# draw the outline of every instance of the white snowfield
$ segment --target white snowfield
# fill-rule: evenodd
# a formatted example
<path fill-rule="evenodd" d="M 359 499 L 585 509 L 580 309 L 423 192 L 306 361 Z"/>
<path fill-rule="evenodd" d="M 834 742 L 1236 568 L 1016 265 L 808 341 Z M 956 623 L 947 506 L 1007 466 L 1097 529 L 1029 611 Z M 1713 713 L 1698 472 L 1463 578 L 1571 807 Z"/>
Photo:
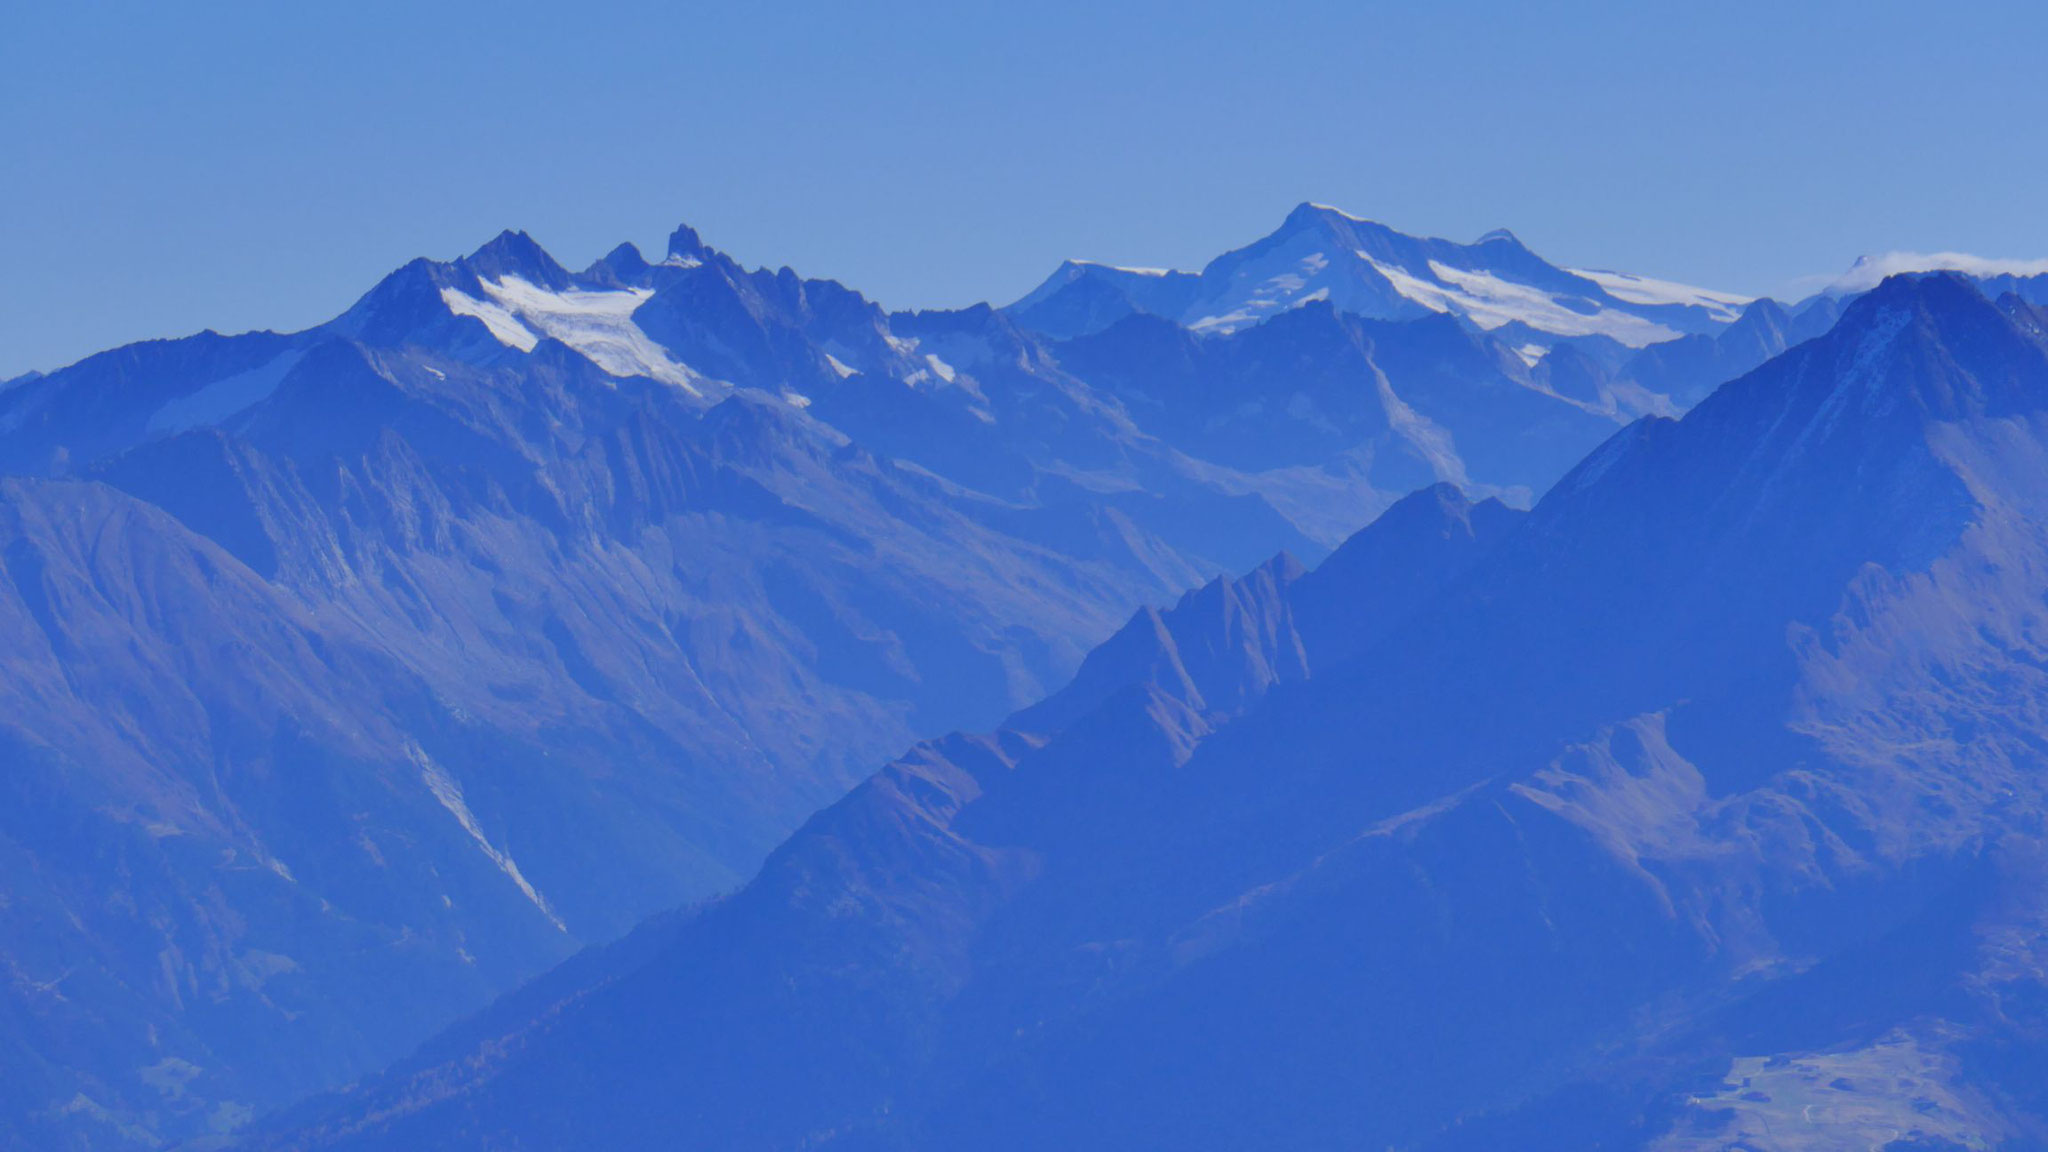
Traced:
<path fill-rule="evenodd" d="M 453 313 L 478 318 L 502 345 L 530 352 L 542 337 L 553 338 L 577 350 L 608 374 L 617 377 L 642 376 L 670 383 L 700 397 L 705 394 L 706 379 L 678 362 L 633 322 L 632 313 L 654 293 L 649 289 L 567 290 L 558 293 L 510 275 L 496 281 L 480 280 L 486 299 L 478 299 L 453 288 L 441 289 L 441 299 Z"/>
<path fill-rule="evenodd" d="M 1589 313 L 1566 306 L 1558 297 L 1534 287 L 1516 283 L 1486 272 L 1458 269 L 1433 260 L 1427 264 L 1434 283 L 1408 274 L 1401 269 L 1367 260 L 1405 296 L 1433 310 L 1464 315 L 1481 328 L 1491 330 L 1519 321 L 1531 328 L 1561 336 L 1605 335 L 1624 345 L 1637 348 L 1679 337 L 1680 331 L 1617 309 L 1599 308 Z"/>
<path fill-rule="evenodd" d="M 1648 305 L 1683 305 L 1700 307 L 1724 322 L 1733 322 L 1755 298 L 1741 295 L 1704 289 L 1676 282 L 1605 270 L 1569 269 L 1573 274 L 1595 282 L 1611 296 L 1626 302 Z"/>
<path fill-rule="evenodd" d="M 1196 331 L 1226 333 L 1256 324 L 1282 311 L 1320 300 L 1367 315 L 1386 313 L 1373 297 L 1384 296 L 1369 283 L 1375 273 L 1402 299 L 1432 311 L 1462 316 L 1488 331 L 1518 322 L 1538 331 L 1564 337 L 1602 335 L 1635 349 L 1679 337 L 1683 332 L 1585 296 L 1565 299 L 1539 288 L 1484 271 L 1458 268 L 1433 259 L 1417 271 L 1376 260 L 1360 249 L 1334 260 L 1326 250 L 1297 255 L 1234 278 L 1241 287 L 1217 301 L 1205 301 L 1187 326 Z M 1746 299 L 1665 282 L 1633 277 L 1616 277 L 1633 296 L 1611 291 L 1613 298 L 1635 304 L 1702 304 L 1719 320 L 1733 320 Z"/>
<path fill-rule="evenodd" d="M 1194 311 L 1209 312 L 1186 322 L 1193 331 L 1227 333 L 1259 323 L 1274 314 L 1318 300 L 1334 300 L 1341 308 L 1354 293 L 1341 291 L 1347 286 L 1330 272 L 1332 266 L 1327 252 L 1311 251 L 1304 254 L 1288 252 L 1251 270 L 1240 270 L 1220 297 L 1199 303 Z M 1332 287 L 1341 290 L 1333 298 Z"/>

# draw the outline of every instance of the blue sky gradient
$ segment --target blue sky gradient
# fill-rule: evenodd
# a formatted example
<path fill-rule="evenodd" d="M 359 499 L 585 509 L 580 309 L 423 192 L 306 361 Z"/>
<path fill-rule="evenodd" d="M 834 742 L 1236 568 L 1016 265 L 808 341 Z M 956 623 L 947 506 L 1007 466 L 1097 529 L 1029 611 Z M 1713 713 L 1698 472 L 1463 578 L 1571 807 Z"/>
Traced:
<path fill-rule="evenodd" d="M 504 227 L 525 228 L 567 263 L 581 265 L 626 238 L 652 249 L 680 221 L 742 260 L 842 279 L 892 307 L 948 306 L 1021 295 L 1065 256 L 1187 267 L 1269 231 L 1298 200 L 1326 201 L 1405 230 L 1466 239 L 1504 225 L 1549 259 L 1759 293 L 1841 270 L 1858 254 L 1896 248 L 2048 257 L 2048 151 L 2041 147 L 2048 13 L 2041 5 L 1864 3 L 1732 4 L 1299 3 L 1272 10 L 1246 4 L 540 3 L 83 3 L 13 11 L 0 38 L 0 376 L 56 366 L 110 344 L 201 329 L 297 328 L 325 319 L 406 258 L 466 252 Z"/>

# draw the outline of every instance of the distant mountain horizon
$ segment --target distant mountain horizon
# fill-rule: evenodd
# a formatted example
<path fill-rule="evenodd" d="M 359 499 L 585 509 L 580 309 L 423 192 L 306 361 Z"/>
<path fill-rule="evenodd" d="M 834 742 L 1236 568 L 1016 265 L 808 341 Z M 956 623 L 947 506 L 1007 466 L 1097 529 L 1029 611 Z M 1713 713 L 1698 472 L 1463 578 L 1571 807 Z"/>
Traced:
<path fill-rule="evenodd" d="M 1776 293 L 1788 304 L 1803 304 L 1816 296 L 1868 290 L 1885 274 L 1916 271 L 1954 270 L 1985 280 L 2004 278 L 2026 280 L 2048 273 L 2048 259 L 2038 260 L 1980 256 L 1967 253 L 1888 250 L 1861 255 L 1841 274 L 1813 274 L 1781 285 Z M 1610 280 L 1605 286 L 1645 303 L 1692 300 L 1711 307 L 1736 308 L 1760 297 L 1693 287 L 1676 281 L 1615 270 L 1586 267 L 1566 269 L 1574 275 Z M 1066 259 L 1049 279 L 1006 307 L 1016 308 L 1057 286 L 1056 282 L 1091 268 L 1168 280 L 1199 276 L 1199 272 L 1163 267 L 1126 267 L 1076 256 Z M 1303 201 L 1289 215 L 1289 221 L 1307 212 L 1323 213 L 1402 236 L 1384 225 L 1329 204 Z M 1523 247 L 1512 231 L 1497 227 L 1468 244 L 1428 237 L 1407 236 L 1427 244 L 1476 249 L 1490 242 L 1508 242 Z M 15 376 L 0 375 L 0 390 L 69 365 L 0 365 L 0 373 L 12 371 Z M 591 265 L 586 274 L 615 259 L 645 260 L 636 244 L 623 241 Z M 984 302 L 997 307 L 994 295 L 955 305 L 937 305 L 900 311 L 956 311 Z M 143 337 L 130 344 L 145 344 L 181 338 L 176 334 Z M 538 243 L 515 227 L 501 234 L 518 236 L 538 249 Z M 682 229 L 695 237 L 694 229 Z"/>

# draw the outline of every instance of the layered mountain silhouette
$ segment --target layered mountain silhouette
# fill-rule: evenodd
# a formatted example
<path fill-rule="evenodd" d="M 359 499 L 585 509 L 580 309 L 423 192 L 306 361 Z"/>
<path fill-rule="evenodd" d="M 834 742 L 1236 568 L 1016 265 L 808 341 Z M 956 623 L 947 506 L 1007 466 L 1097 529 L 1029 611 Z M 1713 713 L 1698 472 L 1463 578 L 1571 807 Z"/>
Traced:
<path fill-rule="evenodd" d="M 1060 690 L 992 731 L 921 743 L 798 829 L 733 896 L 658 919 L 519 992 L 357 1089 L 271 1120 L 255 1147 L 1132 1148 L 2036 1148 L 2048 1138 L 2042 743 L 2048 592 L 2048 318 L 1946 274 L 1895 278 L 1848 303 L 1834 328 L 1722 387 L 1681 419 L 1650 415 L 1608 439 L 1526 513 L 1434 486 L 1395 505 L 1310 570 L 1285 555 L 1131 618 Z"/>
<path fill-rule="evenodd" d="M 1049 333 L 995 308 L 891 314 L 841 284 L 740 265 L 683 227 L 655 261 L 626 245 L 578 273 L 514 231 L 459 259 L 405 265 L 328 323 L 301 333 L 206 334 L 129 346 L 0 389 L 0 626 L 6 637 L 0 760 L 10 790 L 0 959 L 7 963 L 0 1141 L 35 1147 L 141 1147 L 224 1134 L 293 1099 L 369 1074 L 526 979 L 661 912 L 732 891 L 808 816 L 920 738 L 992 727 L 1023 706 L 1093 712 L 1059 690 L 1131 614 L 1276 554 L 1339 567 L 1352 534 L 1412 490 L 1453 482 L 1499 517 L 1529 503 L 1632 413 L 1609 382 L 1568 394 L 1467 299 L 1393 315 L 1361 314 L 1363 296 L 1295 294 L 1264 323 L 1183 324 L 1135 310 L 1087 333 Z M 1319 646 L 1391 625 L 1354 612 L 1225 687 L 1234 647 L 1191 656 L 1187 739 L 1312 666 Z M 1292 254 L 1306 221 L 1372 249 L 1470 271 L 1476 258 L 1315 209 L 1268 246 Z M 1650 308 L 1673 333 L 1718 325 L 1712 302 Z M 1255 633 L 1273 626 L 1256 580 L 1233 594 Z M 1496 239 L 1478 249 L 1547 283 L 1556 278 Z M 1403 559 L 1357 559 L 1398 581 Z M 1240 259 L 1225 287 L 1260 274 Z"/>

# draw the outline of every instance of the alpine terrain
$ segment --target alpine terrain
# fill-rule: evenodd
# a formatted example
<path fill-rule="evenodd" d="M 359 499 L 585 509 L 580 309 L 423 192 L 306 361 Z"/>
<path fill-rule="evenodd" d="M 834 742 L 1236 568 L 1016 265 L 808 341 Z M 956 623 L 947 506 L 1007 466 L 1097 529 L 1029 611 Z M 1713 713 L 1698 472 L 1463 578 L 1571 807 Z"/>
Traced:
<path fill-rule="evenodd" d="M 375 1079 L 266 1121 L 250 1146 L 293 1149 L 524 1148 L 1966 1148 L 2048 1146 L 2048 828 L 2048 727 L 2048 317 L 2015 294 L 1991 299 L 1966 277 L 1898 276 L 1846 301 L 1833 327 L 1722 386 L 1681 418 L 1649 414 L 1606 438 L 1526 512 L 1437 483 L 1398 502 L 1309 568 L 1286 553 L 1131 616 L 1059 690 L 993 727 L 920 742 L 794 832 L 732 896 L 661 916 L 497 1002 Z"/>
<path fill-rule="evenodd" d="M 1825 316 L 1627 276 L 1556 269 L 1504 234 L 1468 246 L 1412 237 L 1306 205 L 1271 236 L 1192 275 L 1137 276 L 1075 264 L 1017 306 L 894 314 L 840 284 L 743 266 L 683 227 L 653 261 L 625 245 L 578 273 L 514 231 L 455 261 L 415 260 L 316 328 L 132 344 L 0 387 L 0 1017 L 0 1143 L 31 1148 L 143 1148 L 224 1137 L 294 1100 L 360 1080 L 583 949 L 621 939 L 503 1003 L 534 1006 L 628 953 L 687 968 L 713 948 L 752 991 L 687 979 L 741 1027 L 720 1076 L 784 1057 L 763 1019 L 777 966 L 801 960 L 889 984 L 901 1002 L 817 991 L 817 1012 L 879 1012 L 889 1023 L 857 1068 L 828 1043 L 812 1053 L 832 1088 L 789 1110 L 699 1080 L 726 1112 L 704 1131 L 854 1131 L 952 1051 L 999 1079 L 1027 1055 L 982 1046 L 1022 1005 L 1066 1003 L 1040 962 L 1091 939 L 1124 958 L 1112 890 L 1140 866 L 1173 870 L 1196 905 L 1274 871 L 1237 849 L 1183 870 L 1160 839 L 1223 830 L 1185 805 L 1223 804 L 1222 720 L 1323 684 L 1342 653 L 1402 652 L 1402 693 L 1458 672 L 1455 649 L 1395 634 L 1590 449 L 1824 327 Z M 927 950 L 845 920 L 847 955 L 823 935 L 792 953 L 785 903 L 888 880 L 935 900 Z M 1660 587 L 1630 557 L 1571 586 L 1612 612 Z M 1264 812 L 1305 814 L 1306 757 L 1256 769 Z M 711 1061 L 698 1032 L 620 987 L 619 1010 Z M 918 1126 L 999 1101 L 963 1083 L 917 1106 Z M 998 736 L 945 738 L 778 843 L 905 748 L 957 729 Z M 1539 698 L 1473 697 L 1475 739 Z M 1420 489 L 1461 527 L 1444 537 L 1404 495 Z M 1322 842 L 1275 828 L 1272 868 Z M 568 1039 L 530 1052 L 609 1074 Z M 1337 792 L 1306 806 L 1330 821 L 1364 819 Z M 986 787 L 963 830 L 937 813 Z M 1218 765 L 1213 785 L 1181 784 L 1182 763 Z M 983 950 L 1003 980 L 966 979 Z M 1066 872 L 1106 839 L 1086 878 Z"/>

